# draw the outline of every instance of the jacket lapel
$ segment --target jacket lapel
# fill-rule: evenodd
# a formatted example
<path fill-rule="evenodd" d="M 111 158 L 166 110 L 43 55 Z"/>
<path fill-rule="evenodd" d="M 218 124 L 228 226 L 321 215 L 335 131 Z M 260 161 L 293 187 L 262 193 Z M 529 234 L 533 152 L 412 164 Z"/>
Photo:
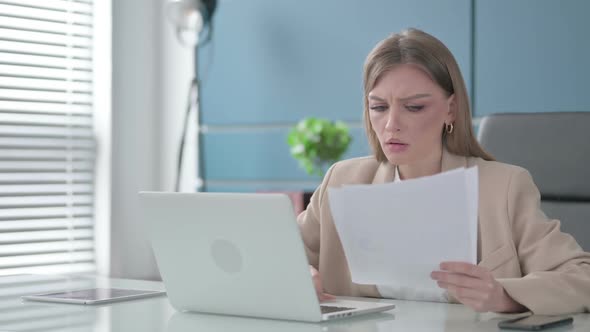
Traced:
<path fill-rule="evenodd" d="M 462 167 L 467 167 L 468 165 L 466 157 L 453 154 L 443 147 L 441 162 L 441 171 L 443 172 L 454 169 Z M 395 176 L 395 172 L 397 172 L 397 168 L 392 164 L 387 161 L 380 163 L 375 174 L 372 184 L 380 184 L 385 183 L 392 182 Z"/>
<path fill-rule="evenodd" d="M 388 183 L 393 181 L 396 170 L 396 167 L 387 161 L 380 163 L 375 174 L 372 184 L 379 184 Z"/>
<path fill-rule="evenodd" d="M 469 165 L 467 157 L 455 155 L 451 153 L 444 149 L 442 159 L 442 172 L 446 171 L 461 167 L 465 167 L 466 168 L 473 165 Z M 477 262 L 480 262 L 481 258 L 481 229 L 479 211 L 478 213 L 477 220 L 478 224 L 477 229 Z M 480 191 L 479 196 L 481 196 L 481 188 L 479 188 Z"/>
<path fill-rule="evenodd" d="M 468 167 L 467 157 L 453 154 L 443 147 L 441 165 L 441 171 L 443 172 L 462 167 Z"/>

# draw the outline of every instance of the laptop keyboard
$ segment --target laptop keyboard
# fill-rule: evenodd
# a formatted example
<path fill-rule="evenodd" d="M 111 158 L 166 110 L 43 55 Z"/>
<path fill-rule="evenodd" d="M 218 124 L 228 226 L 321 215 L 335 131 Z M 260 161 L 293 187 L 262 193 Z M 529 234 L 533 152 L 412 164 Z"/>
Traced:
<path fill-rule="evenodd" d="M 325 306 L 321 305 L 320 307 L 321 309 L 321 313 L 324 314 L 336 312 L 357 309 L 355 308 L 345 307 L 329 306 Z"/>

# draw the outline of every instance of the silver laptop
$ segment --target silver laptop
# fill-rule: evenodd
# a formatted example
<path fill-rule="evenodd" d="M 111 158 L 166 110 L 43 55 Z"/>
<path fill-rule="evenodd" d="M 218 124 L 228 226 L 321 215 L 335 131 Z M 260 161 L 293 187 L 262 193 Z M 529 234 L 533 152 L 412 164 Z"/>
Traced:
<path fill-rule="evenodd" d="M 178 310 L 314 322 L 394 309 L 394 304 L 368 301 L 355 301 L 340 299 L 319 304 L 312 281 L 303 245 L 290 199 L 282 194 L 192 193 L 155 193 L 141 192 L 140 197 L 142 213 L 160 272 L 171 304 Z"/>

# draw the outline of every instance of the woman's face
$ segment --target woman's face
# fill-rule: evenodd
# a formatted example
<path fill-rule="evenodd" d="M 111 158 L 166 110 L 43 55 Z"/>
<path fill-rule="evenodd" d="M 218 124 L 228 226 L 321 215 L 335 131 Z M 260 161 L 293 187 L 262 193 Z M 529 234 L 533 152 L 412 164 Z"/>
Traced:
<path fill-rule="evenodd" d="M 382 149 L 389 162 L 396 165 L 408 165 L 417 164 L 441 152 L 442 145 L 442 131 L 445 123 L 452 123 L 454 119 L 454 96 L 447 97 L 445 91 L 431 79 L 429 75 L 417 65 L 409 64 L 402 64 L 389 71 L 385 72 L 368 95 L 369 115 L 371 126 L 377 135 Z"/>

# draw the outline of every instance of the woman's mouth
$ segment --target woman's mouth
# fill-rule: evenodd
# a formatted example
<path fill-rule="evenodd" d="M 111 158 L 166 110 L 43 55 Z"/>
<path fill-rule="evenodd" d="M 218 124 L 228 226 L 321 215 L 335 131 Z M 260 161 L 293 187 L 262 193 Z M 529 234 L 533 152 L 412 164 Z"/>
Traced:
<path fill-rule="evenodd" d="M 386 142 L 387 151 L 388 150 L 394 153 L 400 153 L 406 151 L 409 145 L 398 140 L 390 140 Z"/>

